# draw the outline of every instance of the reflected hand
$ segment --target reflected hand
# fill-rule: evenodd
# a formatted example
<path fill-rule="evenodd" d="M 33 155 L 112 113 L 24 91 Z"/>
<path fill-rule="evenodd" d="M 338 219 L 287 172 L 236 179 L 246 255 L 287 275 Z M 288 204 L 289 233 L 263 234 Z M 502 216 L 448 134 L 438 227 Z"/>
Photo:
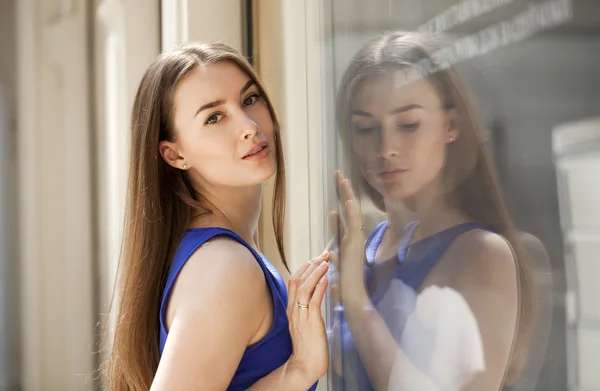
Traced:
<path fill-rule="evenodd" d="M 336 233 L 336 238 L 341 238 L 339 245 L 339 254 L 332 253 L 332 261 L 339 271 L 339 285 L 338 289 L 339 297 L 342 301 L 350 295 L 356 293 L 361 294 L 365 294 L 364 275 L 365 243 L 366 239 L 364 231 L 364 219 L 357 199 L 351 186 L 350 181 L 346 178 L 337 170 L 335 176 L 336 186 L 338 198 L 342 208 L 343 217 L 347 225 L 345 230 L 338 212 L 332 212 L 330 216 L 330 222 L 332 226 L 332 230 Z"/>

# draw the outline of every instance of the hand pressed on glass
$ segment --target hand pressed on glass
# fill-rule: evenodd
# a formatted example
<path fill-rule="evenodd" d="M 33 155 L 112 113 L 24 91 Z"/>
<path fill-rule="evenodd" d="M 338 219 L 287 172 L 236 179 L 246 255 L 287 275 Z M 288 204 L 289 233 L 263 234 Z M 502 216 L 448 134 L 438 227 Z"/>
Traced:
<path fill-rule="evenodd" d="M 288 298 L 287 313 L 289 321 L 289 326 L 293 347 L 293 353 L 289 360 L 289 366 L 303 373 L 305 378 L 318 379 L 327 372 L 329 356 L 325 325 L 321 313 L 321 305 L 328 282 L 326 275 L 328 268 L 329 252 L 325 252 L 299 268 L 291 277 L 288 284 Z"/>
<path fill-rule="evenodd" d="M 342 175 L 338 170 L 334 175 L 338 198 L 341 206 L 343 217 L 346 223 L 345 229 L 338 213 L 334 211 L 330 215 L 330 223 L 335 234 L 335 240 L 340 240 L 338 253 L 332 252 L 331 260 L 339 270 L 339 287 L 335 286 L 334 290 L 341 301 L 351 297 L 350 295 L 357 290 L 364 290 L 364 268 L 365 246 L 364 219 L 356 196 L 349 180 Z"/>

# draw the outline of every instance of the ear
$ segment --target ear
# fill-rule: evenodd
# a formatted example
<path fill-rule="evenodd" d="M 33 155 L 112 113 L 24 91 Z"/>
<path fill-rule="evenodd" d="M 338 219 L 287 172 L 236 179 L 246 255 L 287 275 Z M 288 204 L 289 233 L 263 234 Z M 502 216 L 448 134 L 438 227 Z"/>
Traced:
<path fill-rule="evenodd" d="M 185 161 L 184 157 L 180 155 L 178 151 L 177 144 L 172 142 L 166 141 L 159 141 L 159 151 L 164 161 L 171 166 L 178 169 L 184 170 L 188 168 L 188 166 Z"/>
<path fill-rule="evenodd" d="M 460 132 L 458 127 L 459 119 L 458 114 L 455 109 L 449 109 L 447 112 L 447 133 L 446 131 L 447 143 L 454 142 L 460 136 Z"/>

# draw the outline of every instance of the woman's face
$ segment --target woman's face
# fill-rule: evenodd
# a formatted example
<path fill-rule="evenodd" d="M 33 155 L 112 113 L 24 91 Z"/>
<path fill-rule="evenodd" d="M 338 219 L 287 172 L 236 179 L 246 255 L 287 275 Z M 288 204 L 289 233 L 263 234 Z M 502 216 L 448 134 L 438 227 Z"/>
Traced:
<path fill-rule="evenodd" d="M 207 190 L 225 187 L 243 187 L 256 185 L 270 178 L 276 170 L 276 147 L 274 137 L 274 123 L 267 105 L 260 95 L 258 87 L 248 75 L 231 61 L 195 67 L 179 84 L 174 93 L 173 122 L 175 133 L 174 142 L 162 141 L 160 145 L 161 154 L 170 165 L 188 172 L 192 182 Z"/>
<path fill-rule="evenodd" d="M 446 145 L 456 139 L 458 135 L 452 120 L 453 112 L 444 108 L 444 103 L 429 81 L 422 79 L 400 87 L 395 87 L 396 73 L 405 71 L 392 70 L 367 80 L 359 89 L 351 108 L 351 129 L 353 140 L 352 146 L 360 167 L 368 183 L 387 199 L 404 199 L 415 196 L 427 188 L 441 190 L 441 174 L 445 161 Z"/>

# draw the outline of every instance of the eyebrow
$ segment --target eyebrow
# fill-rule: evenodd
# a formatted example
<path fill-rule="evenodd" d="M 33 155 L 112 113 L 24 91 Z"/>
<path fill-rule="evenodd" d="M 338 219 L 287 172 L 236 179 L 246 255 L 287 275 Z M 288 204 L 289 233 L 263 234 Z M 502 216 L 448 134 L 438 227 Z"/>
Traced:
<path fill-rule="evenodd" d="M 242 94 L 252 86 L 256 83 L 255 82 L 253 79 L 250 79 L 244 86 L 240 91 L 240 94 Z"/>
<path fill-rule="evenodd" d="M 195 115 L 196 116 L 201 112 L 204 110 L 212 108 L 220 105 L 224 103 L 224 100 L 218 100 L 211 102 L 201 106 L 197 111 Z"/>
<path fill-rule="evenodd" d="M 390 114 L 397 114 L 405 112 L 410 110 L 417 109 L 423 109 L 424 107 L 418 104 L 411 104 L 401 107 L 397 108 L 391 111 Z M 367 112 L 360 110 L 352 110 L 351 115 L 353 115 L 365 117 L 372 117 L 373 115 Z"/>
<path fill-rule="evenodd" d="M 207 109 L 209 109 L 220 105 L 226 102 L 222 99 L 220 99 L 208 103 L 203 105 L 196 111 L 195 116 L 196 116 L 201 112 Z M 239 93 L 242 94 L 246 91 L 252 86 L 255 85 L 255 81 L 251 78 L 242 88 Z"/>

